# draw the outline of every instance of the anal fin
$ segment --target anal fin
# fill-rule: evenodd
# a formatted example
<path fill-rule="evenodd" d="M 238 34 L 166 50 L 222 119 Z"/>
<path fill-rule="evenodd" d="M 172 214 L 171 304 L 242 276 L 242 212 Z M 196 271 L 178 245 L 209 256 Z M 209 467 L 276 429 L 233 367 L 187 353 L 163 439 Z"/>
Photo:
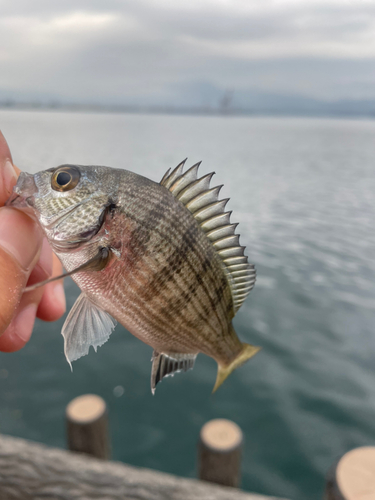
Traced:
<path fill-rule="evenodd" d="M 117 322 L 106 312 L 97 307 L 84 293 L 81 293 L 73 306 L 66 319 L 61 332 L 64 338 L 64 350 L 66 358 L 71 368 L 71 362 L 76 360 L 89 353 L 89 347 L 92 345 L 95 351 L 108 340 L 110 335 L 115 327 Z"/>
<path fill-rule="evenodd" d="M 175 373 L 183 371 L 185 372 L 193 368 L 197 354 L 192 354 L 176 353 L 172 355 L 170 354 L 159 353 L 154 350 L 151 361 L 152 361 L 151 378 L 151 388 L 152 394 L 154 394 L 157 383 L 161 381 L 164 377 L 170 376 L 174 376 Z"/>

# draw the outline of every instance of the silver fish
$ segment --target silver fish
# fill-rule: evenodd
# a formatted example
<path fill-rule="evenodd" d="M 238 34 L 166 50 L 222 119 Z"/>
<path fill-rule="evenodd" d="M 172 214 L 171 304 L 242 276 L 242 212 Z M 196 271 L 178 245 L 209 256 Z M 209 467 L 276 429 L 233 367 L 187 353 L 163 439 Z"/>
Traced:
<path fill-rule="evenodd" d="M 88 353 L 90 345 L 96 349 L 107 341 L 117 321 L 134 335 L 153 348 L 151 379 L 152 392 L 163 377 L 192 368 L 199 351 L 216 360 L 219 366 L 214 392 L 231 372 L 255 354 L 260 348 L 240 342 L 232 325 L 232 319 L 255 284 L 255 269 L 248 261 L 235 230 L 237 225 L 230 222 L 230 212 L 224 210 L 228 199 L 218 200 L 221 186 L 209 187 L 213 173 L 198 178 L 199 163 L 184 172 L 184 161 L 171 172 L 167 172 L 159 184 L 129 171 L 99 166 L 64 165 L 31 175 L 22 172 L 7 204 L 32 211 L 39 222 L 53 250 L 82 292 L 67 317 L 62 330 L 66 358 L 69 363 Z"/>

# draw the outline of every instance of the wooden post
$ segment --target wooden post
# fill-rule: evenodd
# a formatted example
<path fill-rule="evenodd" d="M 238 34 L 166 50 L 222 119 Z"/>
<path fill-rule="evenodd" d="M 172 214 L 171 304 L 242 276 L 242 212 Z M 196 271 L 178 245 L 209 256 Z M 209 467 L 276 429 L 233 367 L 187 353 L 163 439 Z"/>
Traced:
<path fill-rule="evenodd" d="M 241 453 L 242 450 L 243 436 L 242 432 L 238 425 L 231 421 L 224 419 L 216 419 L 208 422 L 203 426 L 200 433 L 199 454 L 199 479 L 227 486 L 238 487 L 240 483 Z"/>
<path fill-rule="evenodd" d="M 328 474 L 325 495 L 325 500 L 371 500 L 375 499 L 375 447 L 361 447 L 352 450 L 345 454 L 332 468 Z"/>
<path fill-rule="evenodd" d="M 66 409 L 67 433 L 68 449 L 72 451 L 85 453 L 101 459 L 109 459 L 110 455 L 110 446 L 108 432 L 108 415 L 105 401 L 97 395 L 88 394 L 73 399 L 68 405 Z"/>

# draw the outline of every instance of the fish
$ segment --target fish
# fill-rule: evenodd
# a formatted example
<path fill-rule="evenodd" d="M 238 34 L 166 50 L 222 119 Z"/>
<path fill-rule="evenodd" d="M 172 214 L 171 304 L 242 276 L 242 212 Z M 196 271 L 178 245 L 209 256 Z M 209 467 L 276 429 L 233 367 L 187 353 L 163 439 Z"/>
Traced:
<path fill-rule="evenodd" d="M 185 170 L 185 159 L 174 170 L 169 169 L 159 183 L 131 171 L 102 166 L 62 165 L 32 174 L 22 172 L 6 205 L 29 212 L 39 223 L 50 245 L 66 270 L 62 277 L 70 275 L 82 292 L 69 312 L 62 329 L 65 356 L 69 364 L 87 354 L 91 345 L 96 350 L 108 340 L 117 322 L 121 323 L 130 333 L 153 348 L 151 374 L 151 390 L 154 395 L 157 383 L 167 376 L 192 369 L 198 352 L 214 358 L 218 367 L 213 393 L 234 370 L 256 354 L 260 348 L 240 341 L 233 327 L 232 320 L 254 286 L 256 278 L 255 266 L 249 263 L 236 231 L 237 224 L 231 222 L 231 211 L 226 211 L 227 199 L 218 199 L 222 185 L 210 187 L 214 172 L 198 177 L 200 162 Z M 47 280 L 29 287 L 26 291 L 51 281 Z"/>

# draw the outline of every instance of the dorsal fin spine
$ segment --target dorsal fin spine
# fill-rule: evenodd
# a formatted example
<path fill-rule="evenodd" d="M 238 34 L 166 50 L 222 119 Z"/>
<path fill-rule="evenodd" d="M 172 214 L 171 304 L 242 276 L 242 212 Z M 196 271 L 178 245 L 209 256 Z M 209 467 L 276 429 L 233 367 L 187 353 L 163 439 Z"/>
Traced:
<path fill-rule="evenodd" d="M 214 203 L 218 200 L 218 196 L 221 189 L 224 185 L 220 185 L 202 192 L 187 203 L 186 206 L 193 214 L 205 206 Z"/>
<path fill-rule="evenodd" d="M 229 236 L 233 236 L 234 235 L 237 224 L 228 224 L 206 233 L 207 237 L 214 243 L 216 241 Z"/>
<path fill-rule="evenodd" d="M 245 264 L 240 263 L 236 263 L 228 266 L 230 269 L 232 274 L 236 272 L 242 272 L 249 269 L 249 273 L 251 268 L 251 265 L 247 263 Z M 255 271 L 254 272 L 255 274 Z"/>
<path fill-rule="evenodd" d="M 171 170 L 170 167 L 164 175 L 161 181 L 160 182 L 161 185 L 164 185 L 165 180 L 167 179 Z"/>
<path fill-rule="evenodd" d="M 185 205 L 199 194 L 208 190 L 211 179 L 214 173 L 210 173 L 192 182 L 183 189 L 176 197 Z"/>
<path fill-rule="evenodd" d="M 233 247 L 237 247 L 241 248 L 239 244 L 239 237 L 241 236 L 237 235 L 233 234 L 234 235 L 224 237 L 217 240 L 213 242 L 215 249 L 220 250 L 226 248 Z"/>
<path fill-rule="evenodd" d="M 200 162 L 196 164 L 195 164 L 182 175 L 179 177 L 177 179 L 170 188 L 170 190 L 176 197 L 189 185 L 193 182 L 195 182 L 197 178 L 198 169 L 200 164 Z"/>
<path fill-rule="evenodd" d="M 194 217 L 196 218 L 199 223 L 204 222 L 207 218 L 212 217 L 215 215 L 217 215 L 222 212 L 225 208 L 225 207 L 229 200 L 229 198 L 221 200 L 220 200 L 205 206 L 201 209 L 194 213 Z"/>
<path fill-rule="evenodd" d="M 187 159 L 186 157 L 171 173 L 167 177 L 163 177 L 163 184 L 168 190 L 171 186 L 180 175 L 182 175 L 183 169 L 184 166 Z"/>
<path fill-rule="evenodd" d="M 232 294 L 235 314 L 255 284 L 255 269 L 253 265 L 248 263 L 248 258 L 244 254 L 245 247 L 240 245 L 239 240 L 240 236 L 235 233 L 238 224 L 230 222 L 231 211 L 225 212 L 225 207 L 229 199 L 218 200 L 219 193 L 223 185 L 210 188 L 210 183 L 214 172 L 197 178 L 200 161 L 183 173 L 183 169 L 186 159 L 169 174 L 170 170 L 164 175 L 160 184 L 167 188 L 193 215 L 208 238 L 223 262 L 223 266 Z"/>
<path fill-rule="evenodd" d="M 230 224 L 230 218 L 232 211 L 227 211 L 229 212 L 225 212 L 218 214 L 217 214 L 207 219 L 200 223 L 201 228 L 205 231 L 209 232 L 224 225 Z"/>

